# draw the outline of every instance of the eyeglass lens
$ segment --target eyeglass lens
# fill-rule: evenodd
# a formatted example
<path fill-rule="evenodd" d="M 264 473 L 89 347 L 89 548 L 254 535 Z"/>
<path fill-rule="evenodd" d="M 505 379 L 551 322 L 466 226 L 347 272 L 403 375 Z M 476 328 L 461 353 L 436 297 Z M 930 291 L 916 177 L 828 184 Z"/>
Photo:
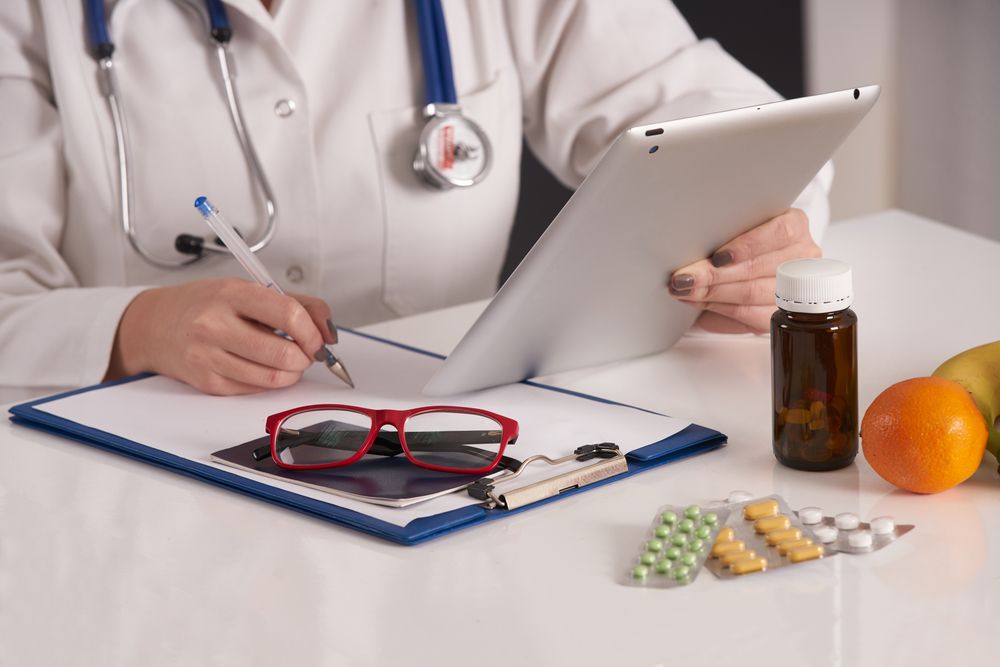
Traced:
<path fill-rule="evenodd" d="M 488 466 L 497 459 L 502 439 L 501 424 L 490 418 L 482 415 L 441 411 L 422 413 L 408 417 L 404 425 L 406 442 L 411 454 L 415 460 L 431 465 L 459 469 L 481 469 Z"/>
<path fill-rule="evenodd" d="M 276 452 L 281 462 L 291 465 L 312 465 L 339 462 L 349 459 L 361 449 L 371 429 L 371 420 L 367 415 L 345 410 L 315 410 L 291 415 L 279 425 L 276 440 Z"/>

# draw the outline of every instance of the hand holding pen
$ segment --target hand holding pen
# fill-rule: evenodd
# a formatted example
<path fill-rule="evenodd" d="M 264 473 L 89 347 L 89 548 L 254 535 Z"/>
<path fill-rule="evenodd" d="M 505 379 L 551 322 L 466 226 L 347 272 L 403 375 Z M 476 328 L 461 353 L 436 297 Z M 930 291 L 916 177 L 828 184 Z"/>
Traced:
<path fill-rule="evenodd" d="M 218 210 L 203 195 L 195 200 L 195 206 L 207 223 L 236 259 L 257 283 L 282 295 L 285 294 L 273 279 L 264 266 L 239 235 L 221 216 Z M 349 386 L 353 388 L 354 384 L 344 365 L 336 356 L 331 345 L 324 345 L 314 355 L 317 361 L 323 361 L 331 372 Z M 295 340 L 290 334 L 277 328 L 274 333 L 291 341 Z M 331 334 L 336 338 L 336 331 L 331 327 Z"/>

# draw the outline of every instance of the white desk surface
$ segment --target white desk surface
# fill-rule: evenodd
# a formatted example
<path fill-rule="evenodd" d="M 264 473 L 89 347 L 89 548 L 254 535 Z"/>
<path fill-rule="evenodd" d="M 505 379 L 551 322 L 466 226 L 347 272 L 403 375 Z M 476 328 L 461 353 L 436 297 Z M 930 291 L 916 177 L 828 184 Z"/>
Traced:
<path fill-rule="evenodd" d="M 1000 480 L 990 459 L 969 482 L 940 495 L 919 496 L 896 490 L 876 476 L 860 456 L 855 466 L 833 473 L 805 473 L 782 468 L 770 454 L 768 339 L 694 334 L 662 355 L 556 376 L 554 383 L 691 419 L 728 433 L 729 446 L 506 519 L 414 547 L 400 547 L 105 452 L 5 423 L 0 429 L 0 665 L 641 665 L 943 665 L 995 663 L 1000 622 Z M 860 325 L 860 402 L 863 411 L 879 390 L 902 378 L 926 374 L 951 354 L 1000 336 L 1000 311 L 993 297 L 1000 280 L 1000 245 L 896 210 L 832 226 L 825 254 L 853 263 Z M 869 556 L 845 556 L 739 580 L 719 581 L 705 571 L 691 587 L 643 591 L 616 583 L 657 506 L 719 499 L 734 489 L 783 494 L 792 505 L 858 512 L 865 518 L 886 514 L 918 527 L 898 542 Z M 482 305 L 473 305 L 374 326 L 367 330 L 437 350 L 448 351 Z"/>

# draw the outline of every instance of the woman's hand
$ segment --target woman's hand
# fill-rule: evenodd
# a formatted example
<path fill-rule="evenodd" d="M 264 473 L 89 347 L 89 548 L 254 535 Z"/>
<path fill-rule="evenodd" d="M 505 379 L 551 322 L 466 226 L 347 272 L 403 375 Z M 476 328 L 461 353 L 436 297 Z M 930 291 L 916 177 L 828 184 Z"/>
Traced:
<path fill-rule="evenodd" d="M 336 342 L 328 306 L 320 299 L 300 295 L 286 296 L 245 280 L 229 278 L 194 281 L 176 286 L 150 289 L 139 294 L 126 309 L 119 324 L 107 379 L 149 371 L 179 379 L 206 393 L 223 395 L 252 393 L 295 384 L 322 346 Z M 286 332 L 295 340 L 290 341 L 275 334 L 276 328 Z"/>
<path fill-rule="evenodd" d="M 770 319 L 775 309 L 775 278 L 777 266 L 787 260 L 821 256 L 821 250 L 811 237 L 806 213 L 798 209 L 789 210 L 737 237 L 717 250 L 710 259 L 699 261 L 675 271 L 667 285 L 673 297 L 703 310 L 698 322 L 705 330 L 728 333 L 768 333 L 770 326 Z"/>

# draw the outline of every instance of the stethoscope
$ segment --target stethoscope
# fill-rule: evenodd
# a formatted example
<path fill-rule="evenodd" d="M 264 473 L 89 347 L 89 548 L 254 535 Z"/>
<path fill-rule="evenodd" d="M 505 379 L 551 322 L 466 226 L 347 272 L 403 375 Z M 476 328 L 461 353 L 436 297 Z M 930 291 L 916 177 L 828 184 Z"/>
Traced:
<path fill-rule="evenodd" d="M 440 0 L 414 0 L 425 83 L 424 124 L 412 168 L 430 185 L 442 190 L 472 186 L 484 179 L 490 169 L 492 152 L 488 139 L 481 127 L 463 115 L 455 91 L 449 42 Z M 139 241 L 134 220 L 134 196 L 129 160 L 129 135 L 113 58 L 115 47 L 108 34 L 104 0 L 83 0 L 91 48 L 98 66 L 100 90 L 107 99 L 115 137 L 119 187 L 118 212 L 120 225 L 130 244 L 140 256 L 153 265 L 166 268 L 177 268 L 191 264 L 210 254 L 224 254 L 229 252 L 222 243 L 209 243 L 201 236 L 180 233 L 175 240 L 175 249 L 186 257 L 181 259 L 158 257 Z M 233 126 L 268 219 L 263 233 L 249 245 L 254 254 L 268 246 L 275 236 L 278 218 L 275 197 L 248 133 L 235 81 L 235 71 L 229 46 L 233 33 L 222 0 L 205 0 L 210 36 L 214 42 L 219 69 Z"/>

